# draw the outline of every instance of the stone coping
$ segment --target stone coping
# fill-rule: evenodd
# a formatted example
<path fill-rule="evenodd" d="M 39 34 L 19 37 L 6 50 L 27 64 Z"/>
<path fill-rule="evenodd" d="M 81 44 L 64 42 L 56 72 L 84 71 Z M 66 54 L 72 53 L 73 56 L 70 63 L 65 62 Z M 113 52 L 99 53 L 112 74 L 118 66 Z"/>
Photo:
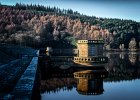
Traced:
<path fill-rule="evenodd" d="M 98 57 L 94 56 L 96 57 L 92 56 L 94 57 L 74 57 L 74 62 L 96 62 L 103 63 L 108 62 L 108 58 L 106 57 Z"/>
<path fill-rule="evenodd" d="M 101 69 L 103 70 L 87 70 L 76 72 L 74 74 L 74 78 L 84 78 L 88 79 L 97 78 L 102 78 L 100 79 L 107 77 L 108 73 L 105 69 Z"/>
<path fill-rule="evenodd" d="M 94 44 L 104 44 L 103 40 L 78 40 L 77 43 L 81 43 L 84 44 L 82 43 L 87 44 L 87 43 Z"/>
<path fill-rule="evenodd" d="M 21 77 L 18 81 L 12 93 L 10 94 L 14 100 L 31 100 L 32 95 L 35 82 L 37 71 L 38 57 L 33 57 L 33 58 L 30 63 L 29 65 Z M 36 54 L 40 53 L 38 52 L 38 50 Z"/>
<path fill-rule="evenodd" d="M 79 94 L 86 95 L 98 95 L 103 94 L 103 92 L 104 90 L 97 91 L 87 92 L 77 90 Z"/>

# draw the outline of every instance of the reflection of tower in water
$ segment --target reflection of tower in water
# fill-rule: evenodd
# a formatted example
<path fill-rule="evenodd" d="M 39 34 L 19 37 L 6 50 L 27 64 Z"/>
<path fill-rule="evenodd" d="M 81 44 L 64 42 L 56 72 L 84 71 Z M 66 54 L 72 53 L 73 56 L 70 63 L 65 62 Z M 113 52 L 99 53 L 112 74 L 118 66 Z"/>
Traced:
<path fill-rule="evenodd" d="M 74 74 L 74 78 L 77 78 L 77 90 L 79 94 L 88 95 L 97 95 L 102 94 L 104 90 L 103 87 L 103 79 L 107 77 L 108 73 L 105 69 L 101 70 L 88 70 L 76 72 Z"/>

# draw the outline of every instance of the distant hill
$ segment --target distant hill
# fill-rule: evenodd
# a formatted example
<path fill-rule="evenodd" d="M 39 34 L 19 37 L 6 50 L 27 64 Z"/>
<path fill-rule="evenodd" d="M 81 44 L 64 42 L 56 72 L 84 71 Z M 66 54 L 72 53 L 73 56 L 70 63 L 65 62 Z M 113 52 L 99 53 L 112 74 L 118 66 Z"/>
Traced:
<path fill-rule="evenodd" d="M 138 22 L 130 20 L 119 19 L 101 18 L 93 16 L 89 16 L 83 15 L 77 12 L 70 9 L 67 10 L 54 7 L 47 7 L 40 5 L 32 5 L 18 4 L 18 3 L 14 6 L 0 5 L 0 11 L 1 15 L 0 22 L 0 42 L 3 43 L 8 43 L 31 46 L 32 47 L 42 47 L 51 46 L 57 48 L 64 48 L 75 47 L 76 45 L 75 43 L 77 39 L 101 39 L 105 41 L 105 46 L 111 48 L 117 49 L 121 47 L 128 49 L 129 48 L 134 44 L 129 42 L 131 41 L 135 42 L 135 47 L 133 46 L 135 48 L 139 48 L 140 36 L 140 22 Z"/>

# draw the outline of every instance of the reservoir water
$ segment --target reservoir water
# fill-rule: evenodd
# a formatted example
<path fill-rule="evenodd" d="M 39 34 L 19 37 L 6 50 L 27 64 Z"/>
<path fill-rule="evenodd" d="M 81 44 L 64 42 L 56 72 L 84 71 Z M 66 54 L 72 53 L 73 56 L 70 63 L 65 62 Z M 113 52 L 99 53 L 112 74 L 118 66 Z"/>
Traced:
<path fill-rule="evenodd" d="M 105 64 L 104 67 L 108 72 L 108 76 L 106 78 L 102 79 L 98 78 L 94 78 L 90 80 L 79 81 L 78 79 L 74 78 L 72 73 L 76 70 L 74 69 L 64 69 L 49 71 L 46 75 L 47 77 L 44 77 L 41 81 L 41 99 L 44 100 L 140 100 L 140 94 L 139 96 L 140 90 L 140 53 L 132 52 L 131 53 L 127 52 L 128 53 L 122 52 L 116 52 L 114 53 L 105 53 L 105 54 L 109 59 L 108 63 Z M 80 90 L 79 87 L 83 91 L 78 91 Z M 49 76 L 48 78 L 49 74 L 51 74 L 50 78 Z"/>

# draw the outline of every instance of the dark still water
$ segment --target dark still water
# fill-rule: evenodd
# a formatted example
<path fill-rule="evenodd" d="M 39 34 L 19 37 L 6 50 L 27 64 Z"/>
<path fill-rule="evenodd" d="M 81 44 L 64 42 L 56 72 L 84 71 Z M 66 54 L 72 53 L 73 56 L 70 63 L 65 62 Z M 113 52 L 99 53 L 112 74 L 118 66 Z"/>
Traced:
<path fill-rule="evenodd" d="M 95 76 L 92 78 L 86 77 L 88 78 L 74 78 L 73 73 L 78 71 L 85 70 L 86 69 L 77 69 L 73 68 L 63 69 L 50 69 L 46 71 L 44 69 L 45 76 L 42 78 L 41 83 L 41 99 L 44 100 L 140 100 L 140 54 L 133 52 L 135 53 L 108 53 L 104 54 L 109 58 L 109 62 L 103 67 L 108 71 L 108 76 L 100 78 Z"/>

